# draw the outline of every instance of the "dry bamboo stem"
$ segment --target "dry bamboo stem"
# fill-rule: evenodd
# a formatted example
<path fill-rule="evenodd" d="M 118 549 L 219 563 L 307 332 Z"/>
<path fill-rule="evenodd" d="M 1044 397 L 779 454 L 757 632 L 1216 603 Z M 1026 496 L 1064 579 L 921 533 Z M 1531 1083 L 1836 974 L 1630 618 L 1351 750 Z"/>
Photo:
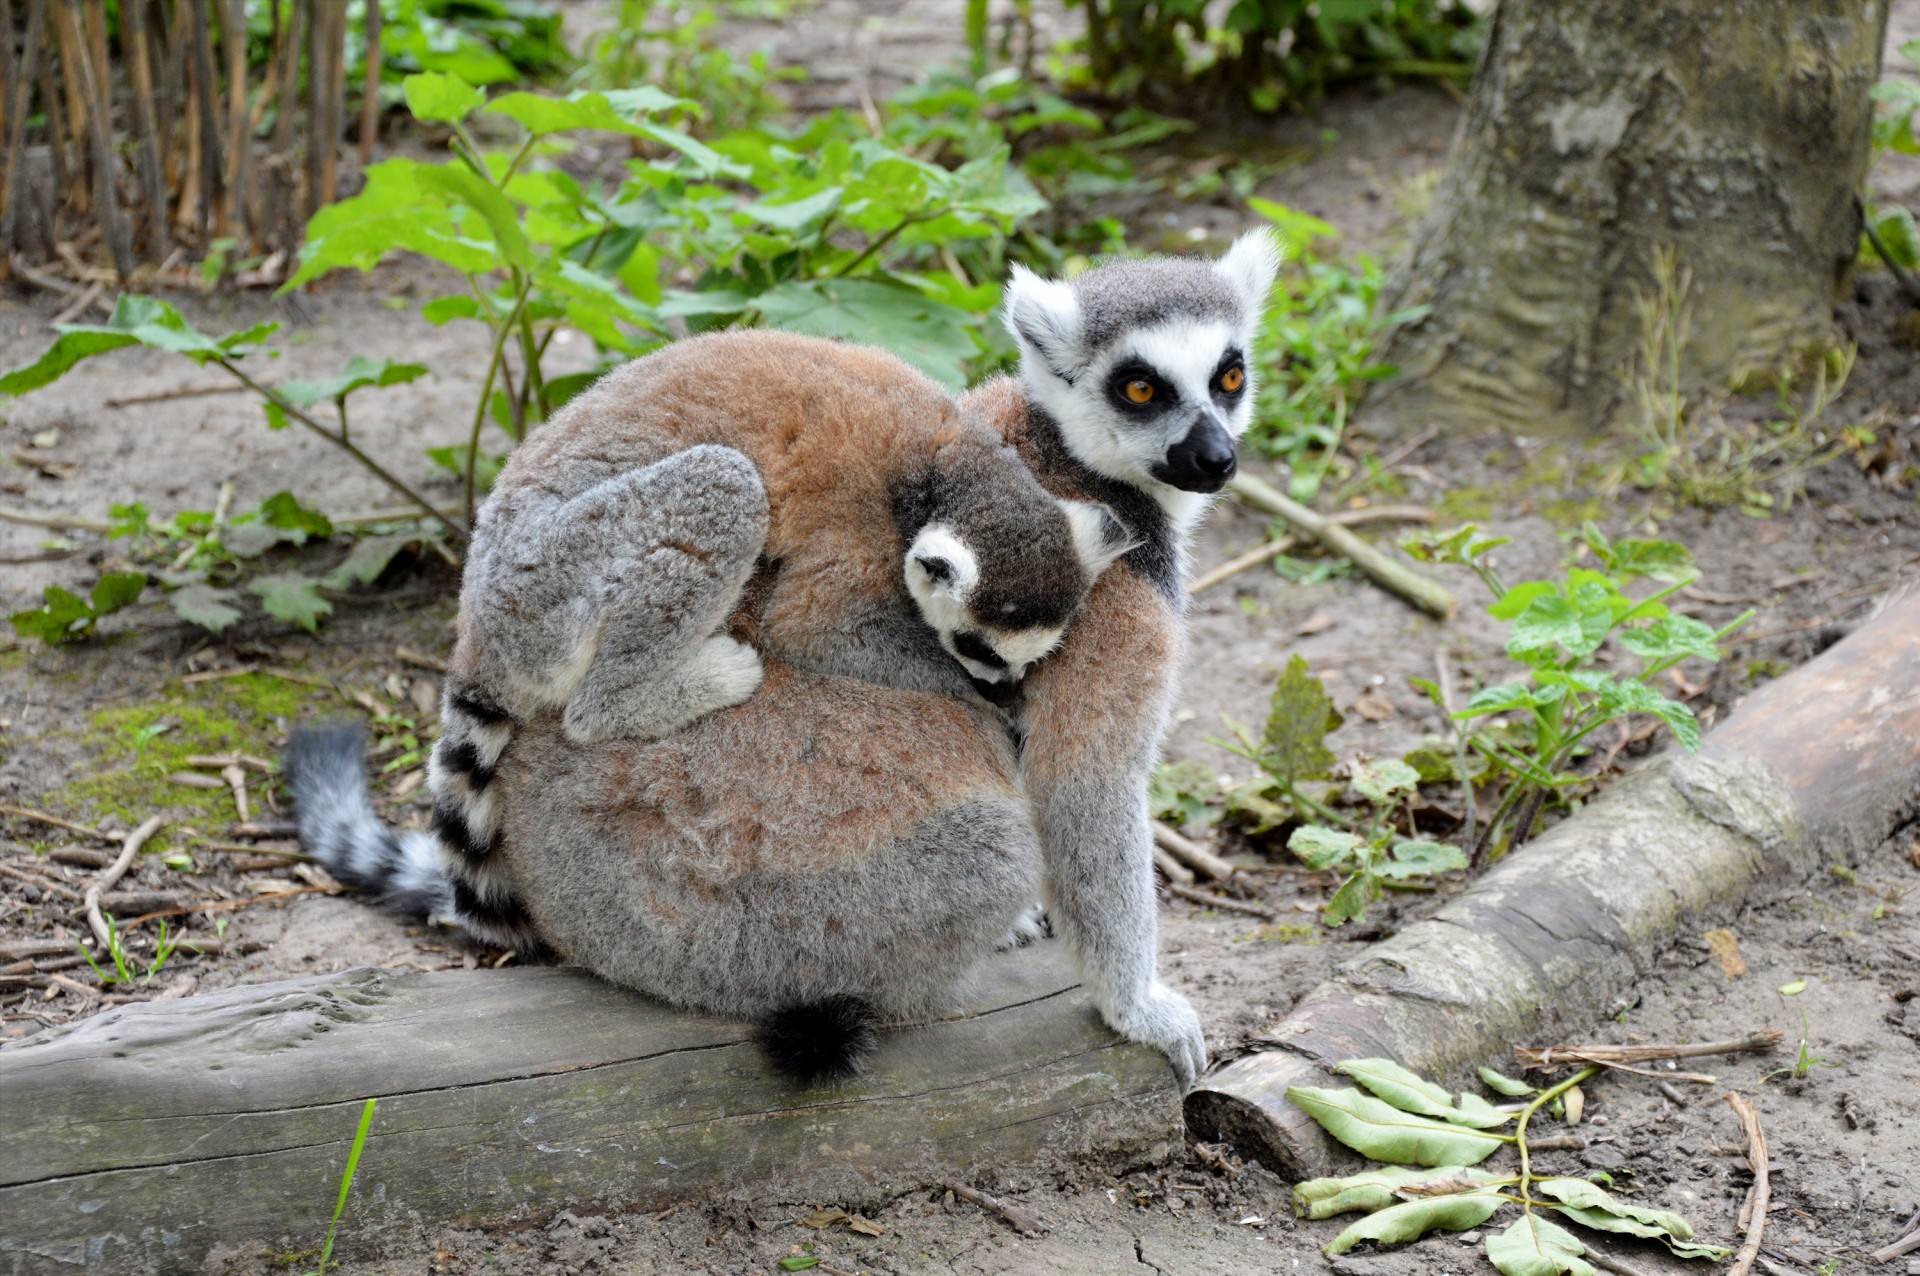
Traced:
<path fill-rule="evenodd" d="M 363 169 L 371 163 L 372 149 L 377 137 L 379 118 L 379 91 L 382 62 L 382 10 L 379 0 L 368 0 L 365 18 L 366 48 L 362 110 L 358 141 L 358 160 Z"/>
<path fill-rule="evenodd" d="M 134 260 L 128 230 L 120 215 L 116 190 L 117 160 L 111 134 L 112 116 L 108 85 L 108 72 L 103 48 L 96 65 L 92 40 L 77 41 L 79 80 L 88 103 L 88 131 L 91 143 L 95 181 L 97 220 L 113 257 L 117 275 L 122 282 L 133 272 Z M 91 7 L 84 11 L 90 15 L 89 26 L 95 21 L 105 23 L 101 9 Z M 104 45 L 104 25 L 99 44 Z M 71 0 L 75 7 L 79 8 L 79 0 Z"/>
<path fill-rule="evenodd" d="M 1228 489 L 1246 505 L 1283 519 L 1321 542 L 1329 550 L 1353 562 L 1372 581 L 1440 620 L 1452 617 L 1458 603 L 1448 590 L 1403 564 L 1389 558 L 1334 521 L 1294 501 L 1261 480 L 1242 473 L 1229 482 Z"/>
<path fill-rule="evenodd" d="M 296 215 L 296 183 L 292 157 L 294 147 L 298 76 L 304 4 L 297 0 L 289 11 L 287 23 L 282 31 L 278 64 L 279 84 L 275 92 L 277 115 L 272 146 L 274 158 L 273 181 L 269 193 L 269 202 L 277 214 L 277 246 L 290 252 L 297 241 L 299 222 Z"/>
<path fill-rule="evenodd" d="M 241 234 L 253 230 L 245 198 L 249 183 L 250 119 L 246 94 L 247 80 L 247 45 L 244 0 L 226 0 L 221 16 L 221 30 L 228 82 L 228 100 L 225 173 L 223 187 L 223 211 L 231 233 Z"/>
<path fill-rule="evenodd" d="M 1768 1030 L 1735 1040 L 1689 1045 L 1669 1045 L 1653 1044 L 1637 1046 L 1602 1045 L 1565 1045 L 1546 1047 L 1514 1047 L 1514 1054 L 1526 1067 L 1544 1069 L 1592 1065 L 1632 1064 L 1652 1061 L 1745 1053 L 1768 1053 L 1777 1048 L 1782 1036 L 1780 1030 Z"/>
<path fill-rule="evenodd" d="M 344 128 L 345 61 L 345 40 L 347 28 L 347 6 L 343 4 L 326 6 L 330 20 L 328 34 L 328 71 L 326 128 L 323 134 L 324 145 L 321 195 L 315 208 L 331 205 L 337 197 L 338 164 L 340 141 Z"/>
<path fill-rule="evenodd" d="M 182 0 L 177 11 L 191 25 L 179 34 L 188 47 L 189 89 L 198 147 L 199 197 L 197 204 L 198 228 L 203 248 L 215 236 L 228 234 L 230 229 L 225 218 L 222 185 L 223 164 L 217 110 L 218 83 L 214 67 L 208 6 L 218 0 Z"/>
<path fill-rule="evenodd" d="M 296 0 L 297 6 L 307 9 L 308 57 L 308 120 L 307 181 L 299 220 L 303 225 L 317 211 L 317 202 L 325 180 L 325 157 L 332 141 L 326 134 L 325 91 L 330 78 L 326 52 L 326 40 L 329 24 L 326 20 L 325 6 L 309 0 Z"/>
<path fill-rule="evenodd" d="M 1182 835 L 1161 821 L 1155 820 L 1151 829 L 1155 845 L 1196 872 L 1218 880 L 1227 880 L 1236 873 L 1233 865 Z"/>
<path fill-rule="evenodd" d="M 146 0 L 130 0 L 121 7 L 129 88 L 133 99 L 133 118 L 137 133 L 136 161 L 146 204 L 144 211 L 147 228 L 147 252 L 150 257 L 164 258 L 172 248 L 167 225 L 168 203 L 163 169 L 164 141 L 155 107 L 151 55 L 146 24 Z"/>
<path fill-rule="evenodd" d="M 71 177 L 65 147 L 66 129 L 60 96 L 56 90 L 53 70 L 54 58 L 47 44 L 55 42 L 49 19 L 45 24 L 44 43 L 37 47 L 40 54 L 36 74 L 43 108 L 47 116 L 47 136 L 54 189 L 64 191 L 70 189 Z M 30 22 L 33 10 L 39 10 L 44 18 L 47 12 L 47 0 L 30 0 L 32 6 L 29 15 Z"/>
<path fill-rule="evenodd" d="M 91 212 L 91 198 L 87 181 L 86 105 L 78 69 L 84 56 L 79 32 L 69 3 L 56 0 L 49 12 L 50 27 L 59 56 L 61 79 L 65 97 L 65 120 L 66 136 L 62 143 L 63 151 L 70 144 L 74 160 L 67 168 L 67 203 L 78 213 L 85 215 Z M 50 112 L 49 123 L 54 123 Z"/>
<path fill-rule="evenodd" d="M 9 53 L 7 67 L 8 78 L 7 92 L 11 96 L 17 83 L 17 101 L 8 102 L 8 127 L 5 154 L 5 181 L 0 196 L 4 201 L 4 211 L 0 211 L 0 254 L 10 254 L 16 246 L 20 204 L 24 193 L 20 174 L 31 88 L 43 34 L 45 0 L 28 0 L 25 39 L 17 71 L 11 57 L 11 6 L 5 16 Z"/>

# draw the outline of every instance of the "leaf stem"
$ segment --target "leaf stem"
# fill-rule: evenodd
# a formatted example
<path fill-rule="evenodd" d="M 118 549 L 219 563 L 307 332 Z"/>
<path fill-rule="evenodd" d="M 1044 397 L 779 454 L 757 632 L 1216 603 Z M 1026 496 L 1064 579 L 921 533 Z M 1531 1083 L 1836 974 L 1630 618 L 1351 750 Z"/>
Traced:
<path fill-rule="evenodd" d="M 1514 1140 L 1518 1147 L 1521 1163 L 1519 1188 L 1523 1199 L 1523 1208 L 1530 1213 L 1534 1203 L 1531 1191 L 1532 1182 L 1529 1150 L 1526 1138 L 1528 1123 L 1538 1109 L 1600 1071 L 1599 1065 L 1589 1065 L 1562 1082 L 1540 1093 L 1522 1110 L 1515 1127 Z"/>
<path fill-rule="evenodd" d="M 493 386 L 500 372 L 506 342 L 514 331 L 531 289 L 531 280 L 520 280 L 516 271 L 516 296 L 513 308 L 497 330 L 488 369 L 479 393 L 469 437 L 464 473 L 464 509 L 469 526 L 474 521 L 476 507 L 476 470 L 479 445 Z"/>

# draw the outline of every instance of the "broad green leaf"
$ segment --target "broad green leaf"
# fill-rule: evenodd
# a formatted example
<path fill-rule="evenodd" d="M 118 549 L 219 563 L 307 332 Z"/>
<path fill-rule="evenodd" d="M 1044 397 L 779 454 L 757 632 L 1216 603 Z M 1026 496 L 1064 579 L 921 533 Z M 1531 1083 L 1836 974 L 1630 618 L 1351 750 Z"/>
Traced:
<path fill-rule="evenodd" d="M 1512 622 L 1507 647 L 1509 653 L 1524 660 L 1528 654 L 1557 646 L 1572 656 L 1586 656 L 1599 648 L 1615 620 L 1609 610 L 1597 604 L 1600 600 L 1578 596 L 1570 599 L 1557 594 L 1534 598 Z"/>
<path fill-rule="evenodd" d="M 1510 538 L 1481 533 L 1475 525 L 1466 524 L 1448 533 L 1414 533 L 1402 538 L 1399 543 L 1400 547 L 1417 561 L 1431 563 L 1450 563 L 1470 566 L 1487 553 L 1510 542 Z"/>
<path fill-rule="evenodd" d="M 1453 716 L 1459 719 L 1469 719 L 1473 717 L 1531 709 L 1535 702 L 1535 694 L 1533 690 L 1520 683 L 1508 683 L 1482 689 L 1471 698 L 1466 708 Z"/>
<path fill-rule="evenodd" d="M 340 398 L 362 388 L 391 386 L 411 382 L 428 373 L 426 365 L 370 358 L 355 354 L 348 361 L 340 375 L 320 381 L 286 381 L 276 387 L 281 395 L 303 411 L 319 403 Z"/>
<path fill-rule="evenodd" d="M 287 534 L 283 538 L 296 545 L 305 544 L 310 537 L 324 539 L 333 535 L 333 527 L 329 519 L 323 514 L 303 506 L 290 491 L 282 491 L 267 498 L 260 504 L 260 518 L 264 524 Z"/>
<path fill-rule="evenodd" d="M 438 298 L 421 306 L 421 316 L 436 326 L 442 326 L 456 319 L 480 320 L 484 317 L 478 300 L 471 296 L 454 295 Z"/>
<path fill-rule="evenodd" d="M 1364 917 L 1366 906 L 1378 898 L 1381 892 L 1379 878 L 1368 872 L 1358 872 L 1339 887 L 1329 899 L 1323 913 L 1323 922 L 1330 927 L 1336 927 L 1348 921 Z"/>
<path fill-rule="evenodd" d="M 1413 1241 L 1432 1231 L 1466 1231 L 1484 1224 L 1505 1202 L 1501 1195 L 1491 1192 L 1446 1195 L 1404 1202 L 1375 1212 L 1346 1228 L 1322 1251 L 1329 1257 L 1343 1253 L 1363 1241 L 1401 1243 Z"/>
<path fill-rule="evenodd" d="M 436 72 L 405 76 L 401 85 L 409 110 L 417 120 L 434 122 L 457 123 L 486 102 L 485 92 L 454 75 Z"/>
<path fill-rule="evenodd" d="M 231 590 L 217 588 L 202 583 L 187 585 L 167 597 L 177 617 L 216 634 L 220 633 L 243 616 L 243 612 L 231 604 L 238 598 Z"/>
<path fill-rule="evenodd" d="M 1490 1261 L 1505 1276 L 1596 1276 L 1595 1268 L 1578 1257 L 1586 1252 L 1584 1245 L 1571 1234 L 1546 1219 L 1541 1212 L 1527 1212 L 1506 1229 L 1488 1237 L 1485 1250 Z"/>
<path fill-rule="evenodd" d="M 1388 1059 L 1360 1059 L 1338 1064 L 1333 1071 L 1350 1077 L 1376 1096 L 1403 1111 L 1476 1128 L 1492 1128 L 1506 1123 L 1512 1116 L 1493 1111 L 1483 1103 L 1482 1110 L 1469 1113 L 1456 1107 L 1449 1092 Z"/>
<path fill-rule="evenodd" d="M 753 303 L 769 327 L 881 346 L 955 391 L 965 386 L 967 365 L 977 350 L 971 315 L 911 290 L 870 279 L 832 279 L 779 284 L 756 298 Z"/>
<path fill-rule="evenodd" d="M 1633 713 L 1648 713 L 1658 718 L 1671 728 L 1677 742 L 1690 752 L 1698 752 L 1701 740 L 1701 731 L 1697 720 L 1689 707 L 1666 697 L 1645 684 L 1630 680 L 1619 680 L 1608 687 L 1602 697 L 1601 706 L 1611 717 Z"/>
<path fill-rule="evenodd" d="M 523 269 L 531 268 L 534 262 L 533 252 L 521 226 L 514 205 L 494 186 L 463 166 L 445 164 L 437 166 L 418 165 L 414 175 L 421 188 L 470 207 L 484 219 L 492 233 L 499 256 L 505 263 Z"/>
<path fill-rule="evenodd" d="M 695 106 L 690 100 L 674 97 L 650 85 L 616 92 L 580 91 L 563 98 L 547 97 L 528 92 L 514 92 L 495 98 L 487 107 L 487 112 L 514 119 L 536 137 L 577 129 L 619 132 L 636 136 L 651 136 L 642 121 L 645 115 Z"/>
<path fill-rule="evenodd" d="M 797 232 L 816 225 L 836 210 L 844 193 L 842 188 L 836 186 L 827 188 L 804 198 L 780 202 L 759 201 L 745 206 L 739 211 L 764 224 L 791 232 Z"/>
<path fill-rule="evenodd" d="M 320 619 L 332 610 L 332 605 L 319 594 L 319 581 L 293 573 L 283 573 L 257 577 L 247 582 L 247 588 L 262 599 L 264 608 L 269 614 L 309 631 L 317 630 Z"/>
<path fill-rule="evenodd" d="M 344 589 L 352 585 L 368 585 L 374 583 L 386 570 L 396 556 L 409 546 L 419 542 L 419 536 L 397 535 L 364 537 L 358 541 L 345 559 L 321 580 L 327 588 Z"/>
<path fill-rule="evenodd" d="M 1274 201 L 1259 197 L 1251 197 L 1246 201 L 1249 208 L 1269 221 L 1274 227 L 1285 253 L 1291 257 L 1298 257 L 1306 254 L 1314 240 L 1322 238 L 1338 238 L 1338 229 L 1323 220 Z"/>
<path fill-rule="evenodd" d="M 1304 825 L 1295 829 L 1289 838 L 1288 847 L 1307 867 L 1317 870 L 1328 869 L 1351 857 L 1364 843 L 1357 835 L 1317 825 Z"/>
<path fill-rule="evenodd" d="M 1589 534 L 1586 538 L 1612 575 L 1622 580 L 1644 577 L 1671 583 L 1693 575 L 1693 558 L 1691 552 L 1682 544 L 1660 540 L 1626 538 L 1610 544 L 1602 551 Z"/>
<path fill-rule="evenodd" d="M 0 377 L 0 395 L 17 396 L 42 387 L 57 380 L 83 359 L 138 343 L 130 334 L 98 328 L 68 327 L 34 363 L 15 369 Z"/>
<path fill-rule="evenodd" d="M 1621 646 L 1645 660 L 1662 660 L 1684 656 L 1692 656 L 1716 663 L 1720 657 L 1715 630 L 1701 622 L 1685 616 L 1670 615 L 1644 628 L 1624 628 L 1619 635 Z"/>
<path fill-rule="evenodd" d="M 1293 1193 L 1293 1204 L 1297 1216 L 1318 1220 L 1349 1212 L 1370 1212 L 1391 1206 L 1402 1199 L 1394 1194 L 1403 1189 L 1417 1189 L 1421 1184 L 1443 1183 L 1462 1178 L 1481 1186 L 1491 1182 L 1512 1182 L 1514 1177 L 1463 1167 L 1430 1168 L 1382 1165 L 1353 1176 L 1307 1180 L 1296 1184 Z"/>
<path fill-rule="evenodd" d="M 170 304 L 154 298 L 122 294 L 106 325 L 61 325 L 61 336 L 35 363 L 0 376 L 0 395 L 15 396 L 49 384 L 86 358 L 136 343 L 181 354 L 202 363 L 225 356 L 237 356 L 277 329 L 277 324 L 263 324 L 216 340 L 197 330 Z"/>
<path fill-rule="evenodd" d="M 1397 798 L 1417 790 L 1420 775 L 1414 768 L 1399 760 L 1368 761 L 1353 763 L 1351 783 L 1354 790 L 1377 805 L 1388 805 Z"/>
<path fill-rule="evenodd" d="M 277 530 L 257 521 L 236 522 L 220 528 L 217 538 L 220 547 L 235 557 L 246 559 L 256 558 L 268 552 L 280 543 L 282 538 Z"/>
<path fill-rule="evenodd" d="M 96 616 L 104 616 L 120 610 L 137 600 L 147 585 L 147 578 L 144 573 L 135 572 L 115 573 L 103 574 L 90 593 L 89 603 Z"/>
<path fill-rule="evenodd" d="M 1484 1084 L 1501 1095 L 1518 1098 L 1532 1096 L 1538 1091 L 1523 1081 L 1509 1077 L 1485 1066 L 1481 1066 L 1476 1071 Z"/>
<path fill-rule="evenodd" d="M 1393 846 L 1389 858 L 1377 866 L 1377 871 L 1384 876 L 1399 879 L 1465 870 L 1468 866 L 1467 857 L 1460 849 L 1448 844 L 1416 839 L 1399 841 Z"/>
<path fill-rule="evenodd" d="M 1559 587 L 1548 581 L 1527 581 L 1514 585 L 1499 599 L 1487 608 L 1488 614 L 1497 619 L 1514 620 L 1539 598 L 1559 596 Z"/>
<path fill-rule="evenodd" d="M 1323 742 L 1343 721 L 1323 683 L 1309 672 L 1306 660 L 1297 654 L 1291 658 L 1277 681 L 1260 746 L 1259 764 L 1287 787 L 1329 775 L 1336 759 Z"/>
<path fill-rule="evenodd" d="M 1688 1221 L 1676 1212 L 1646 1208 L 1621 1201 L 1590 1181 L 1576 1178 L 1544 1178 L 1535 1180 L 1533 1189 L 1538 1194 L 1563 1203 L 1559 1208 L 1561 1213 L 1577 1222 L 1594 1229 L 1660 1240 L 1681 1257 L 1725 1258 L 1733 1251 L 1693 1241 L 1694 1232 Z"/>
<path fill-rule="evenodd" d="M 1354 1089 L 1333 1090 L 1310 1087 L 1290 1087 L 1286 1096 L 1342 1143 L 1372 1159 L 1391 1163 L 1430 1166 L 1474 1166 L 1512 1140 L 1503 1136 L 1403 1112 L 1381 1100 Z"/>
<path fill-rule="evenodd" d="M 12 627 L 23 636 L 35 638 L 47 644 L 65 642 L 82 636 L 92 629 L 96 615 L 85 600 L 58 586 L 48 586 L 43 589 L 43 603 L 41 607 L 12 613 L 9 618 Z"/>

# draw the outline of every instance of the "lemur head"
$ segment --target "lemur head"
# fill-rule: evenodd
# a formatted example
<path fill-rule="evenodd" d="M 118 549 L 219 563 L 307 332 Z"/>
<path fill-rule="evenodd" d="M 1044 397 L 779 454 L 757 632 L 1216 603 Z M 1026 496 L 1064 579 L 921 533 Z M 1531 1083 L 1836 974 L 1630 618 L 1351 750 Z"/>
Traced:
<path fill-rule="evenodd" d="M 1149 491 L 1171 506 L 1183 503 L 1178 493 L 1217 493 L 1237 470 L 1237 440 L 1250 420 L 1254 386 L 1247 355 L 1279 264 L 1278 250 L 1268 232 L 1245 233 L 1219 261 L 1167 258 L 1114 262 L 1067 282 L 1046 280 L 1016 266 L 1006 292 L 1005 320 L 1020 348 L 1022 378 L 1029 397 L 1058 422 L 1068 451 L 1094 471 Z"/>
<path fill-rule="evenodd" d="M 906 545 L 904 573 L 910 595 L 943 646 L 965 669 L 985 697 L 998 702 L 1016 686 L 1028 669 L 1056 646 L 1101 572 L 1135 545 L 1126 529 L 1103 504 L 1058 499 L 1046 491 L 1018 455 L 995 438 L 971 434 L 940 449 L 923 486 L 897 511 Z"/>

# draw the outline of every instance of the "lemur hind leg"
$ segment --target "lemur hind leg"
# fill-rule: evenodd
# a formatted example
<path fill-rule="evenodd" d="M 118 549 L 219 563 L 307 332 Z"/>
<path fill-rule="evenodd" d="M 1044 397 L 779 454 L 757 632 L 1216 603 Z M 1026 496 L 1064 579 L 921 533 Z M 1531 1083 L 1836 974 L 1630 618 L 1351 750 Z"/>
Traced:
<path fill-rule="evenodd" d="M 764 544 L 768 526 L 768 501 L 757 468 L 735 449 L 708 445 L 692 448 L 636 470 L 616 476 L 559 505 L 538 522 L 524 515 L 492 576 L 503 623 L 488 626 L 502 656 L 520 679 L 537 669 L 535 698 L 564 709 L 567 736 L 580 745 L 616 738 L 662 737 L 712 712 L 743 702 L 762 681 L 761 660 L 752 649 L 717 631 L 735 606 Z"/>

